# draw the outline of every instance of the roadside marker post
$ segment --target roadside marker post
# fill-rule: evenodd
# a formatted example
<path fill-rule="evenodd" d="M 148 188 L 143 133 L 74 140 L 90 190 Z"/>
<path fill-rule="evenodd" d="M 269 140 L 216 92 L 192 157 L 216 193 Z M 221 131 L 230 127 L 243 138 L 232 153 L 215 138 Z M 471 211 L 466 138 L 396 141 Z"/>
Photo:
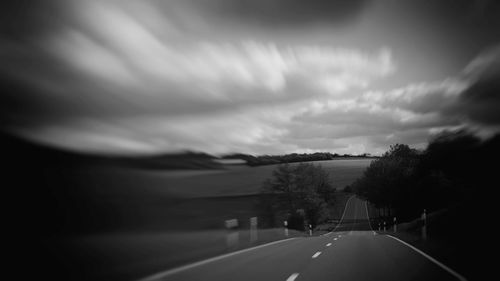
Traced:
<path fill-rule="evenodd" d="M 309 224 L 309 235 L 312 236 L 312 226 L 313 225 Z"/>
<path fill-rule="evenodd" d="M 423 240 L 427 240 L 427 230 L 426 213 L 426 209 L 423 210 L 422 219 L 423 223 L 422 228 L 422 238 Z"/>
<path fill-rule="evenodd" d="M 290 236 L 289 235 L 288 230 L 288 223 L 285 219 L 284 224 L 284 232 L 286 237 Z"/>
<path fill-rule="evenodd" d="M 250 242 L 252 243 L 256 241 L 257 241 L 258 237 L 258 228 L 257 230 L 258 222 L 258 218 L 256 217 L 251 217 L 250 220 Z"/>
<path fill-rule="evenodd" d="M 381 225 L 379 221 L 378 226 L 378 231 L 381 231 Z"/>
<path fill-rule="evenodd" d="M 397 219 L 395 216 L 393 219 L 394 233 L 398 232 L 397 231 Z"/>
<path fill-rule="evenodd" d="M 237 229 L 239 224 L 237 219 L 231 219 L 225 221 L 225 226 L 228 231 L 226 237 L 226 242 L 227 248 L 230 248 L 237 247 L 239 243 L 239 233 Z"/>
<path fill-rule="evenodd" d="M 386 223 L 384 220 L 383 225 L 383 231 L 386 232 Z"/>

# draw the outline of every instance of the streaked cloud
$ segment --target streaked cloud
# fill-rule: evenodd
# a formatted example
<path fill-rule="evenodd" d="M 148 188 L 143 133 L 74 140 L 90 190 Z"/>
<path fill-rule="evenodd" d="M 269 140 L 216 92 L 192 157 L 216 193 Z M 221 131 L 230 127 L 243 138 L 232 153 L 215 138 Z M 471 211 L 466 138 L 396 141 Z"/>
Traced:
<path fill-rule="evenodd" d="M 468 120 L 478 126 L 487 126 L 491 128 L 496 127 L 497 132 L 500 128 L 500 115 L 498 111 L 500 107 L 500 45 L 496 45 L 487 49 L 470 62 L 464 70 L 465 79 L 469 80 L 470 86 L 460 96 L 458 103 L 454 109 L 450 110 L 451 115 L 461 113 L 467 116 Z"/>
<path fill-rule="evenodd" d="M 421 83 L 411 84 L 404 87 L 388 91 L 369 91 L 363 94 L 359 101 L 372 104 L 377 104 L 384 107 L 393 108 L 395 107 L 409 110 L 413 112 L 426 113 L 438 111 L 454 103 L 456 99 L 463 91 L 469 87 L 469 81 L 454 78 L 450 78 L 439 82 Z"/>
<path fill-rule="evenodd" d="M 366 147 L 371 147 L 370 151 L 384 151 L 388 144 L 397 142 L 406 143 L 423 148 L 430 137 L 446 129 L 450 129 L 468 127 L 482 135 L 489 135 L 500 130 L 498 118 L 498 81 L 500 53 L 497 48 L 492 48 L 479 54 L 464 67 L 463 71 L 455 76 L 440 81 L 413 83 L 397 89 L 387 90 L 367 91 L 351 98 L 341 99 L 330 99 L 294 116 L 292 128 L 287 136 L 289 142 L 295 142 L 305 146 L 309 143 L 326 143 L 333 138 L 336 143 L 364 143 Z"/>
<path fill-rule="evenodd" d="M 77 13 L 80 17 L 79 24 L 62 30 L 49 37 L 44 43 L 44 47 L 52 52 L 55 59 L 67 67 L 77 71 L 82 75 L 111 87 L 122 88 L 123 94 L 135 95 L 138 91 L 145 95 L 161 95 L 167 99 L 173 97 L 189 100 L 193 98 L 199 101 L 225 103 L 278 100 L 291 97 L 296 98 L 306 95 L 342 92 L 357 87 L 365 87 L 372 79 L 387 75 L 394 71 L 395 67 L 388 49 L 383 49 L 370 54 L 355 50 L 326 46 L 304 45 L 279 45 L 273 42 L 262 42 L 250 38 L 225 42 L 217 41 L 201 40 L 188 33 L 183 33 L 171 22 L 164 23 L 163 17 L 154 13 L 148 15 L 148 21 L 156 15 L 168 31 L 153 29 L 143 22 L 142 14 L 131 10 L 109 7 L 109 2 L 92 1 L 79 4 Z M 296 93 L 292 84 L 299 80 L 302 87 L 307 89 L 309 93 Z"/>
<path fill-rule="evenodd" d="M 2 119 L 9 121 L 9 130 L 36 141 L 74 150 L 104 153 L 158 153 L 185 150 L 198 150 L 214 153 L 239 152 L 260 154 L 333 150 L 339 153 L 383 152 L 393 142 L 403 142 L 423 147 L 429 136 L 447 128 L 466 126 L 494 128 L 498 123 L 498 47 L 479 53 L 456 71 L 431 80 L 414 78 L 425 77 L 426 69 L 437 70 L 439 65 L 454 65 L 445 61 L 430 65 L 429 58 L 421 59 L 409 42 L 400 42 L 415 20 L 404 21 L 388 13 L 403 9 L 401 15 L 412 16 L 405 4 L 391 4 L 382 10 L 379 2 L 373 6 L 367 1 L 356 1 L 352 3 L 320 1 L 313 7 L 304 7 L 302 1 L 274 1 L 237 2 L 229 8 L 225 0 L 215 1 L 213 5 L 194 1 L 89 1 L 49 1 L 47 6 L 34 5 L 31 14 L 14 13 L 23 22 L 25 33 L 16 33 L 13 27 L 0 38 L 0 73 L 3 79 L 0 87 L 7 90 L 2 101 Z M 277 5 L 284 9 L 259 15 L 254 11 Z M 418 27 L 420 38 L 435 38 L 436 34 Z M 415 15 L 430 15 L 421 5 L 415 5 Z M 297 11 L 312 11 L 310 17 L 295 16 Z M 443 48 L 438 41 L 424 46 Z M 15 27 L 15 16 L 6 16 Z M 341 10 L 346 10 L 346 19 L 339 14 Z M 400 31 L 394 22 L 403 24 Z M 370 26 L 370 19 L 378 20 Z"/>
<path fill-rule="evenodd" d="M 281 131 L 272 126 L 275 121 L 291 115 L 287 111 L 297 103 L 308 104 L 311 99 L 321 100 L 326 97 L 348 95 L 349 91 L 364 89 L 374 80 L 388 76 L 397 69 L 388 47 L 367 52 L 359 50 L 326 45 L 288 44 L 271 42 L 250 38 L 242 38 L 224 41 L 211 41 L 182 30 L 181 23 L 155 10 L 153 2 L 126 2 L 122 6 L 113 1 L 86 1 L 77 3 L 67 11 L 75 17 L 63 17 L 67 24 L 60 26 L 31 45 L 46 60 L 53 63 L 58 68 L 32 67 L 29 61 L 18 61 L 15 66 L 25 75 L 18 79 L 37 84 L 37 91 L 28 94 L 39 97 L 52 98 L 51 114 L 59 110 L 59 120 L 52 119 L 20 130 L 29 137 L 73 149 L 103 151 L 123 152 L 140 153 L 193 149 L 221 152 L 241 149 L 259 153 L 251 147 L 279 141 L 274 133 Z M 260 111 L 269 113 L 269 120 L 263 120 L 254 113 Z M 158 24 L 165 28 L 155 28 Z"/>
<path fill-rule="evenodd" d="M 310 0 L 306 6 L 303 1 L 297 0 L 236 0 L 216 0 L 208 3 L 201 1 L 190 1 L 205 8 L 205 12 L 234 21 L 235 20 L 242 21 L 247 24 L 263 25 L 269 28 L 275 27 L 292 26 L 299 26 L 316 24 L 326 22 L 338 24 L 347 24 L 357 18 L 372 1 L 366 0 L 352 0 L 348 1 L 338 0 Z"/>

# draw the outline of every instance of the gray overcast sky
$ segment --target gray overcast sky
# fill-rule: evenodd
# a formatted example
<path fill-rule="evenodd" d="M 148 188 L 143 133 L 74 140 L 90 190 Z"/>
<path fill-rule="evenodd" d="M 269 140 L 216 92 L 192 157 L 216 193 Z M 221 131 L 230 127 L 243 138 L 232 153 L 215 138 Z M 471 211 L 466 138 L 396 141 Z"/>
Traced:
<path fill-rule="evenodd" d="M 6 130 L 36 141 L 72 150 L 124 154 L 145 154 L 193 150 L 217 153 L 241 152 L 254 154 L 326 151 L 341 153 L 382 153 L 393 143 L 405 143 L 422 148 L 431 136 L 445 129 L 469 127 L 484 135 L 498 131 L 500 98 L 500 6 L 497 1 L 434 0 L 422 1 L 368 0 L 306 1 L 265 0 L 161 1 L 98 0 L 62 1 L 15 1 L 2 3 L 0 49 L 1 117 Z"/>

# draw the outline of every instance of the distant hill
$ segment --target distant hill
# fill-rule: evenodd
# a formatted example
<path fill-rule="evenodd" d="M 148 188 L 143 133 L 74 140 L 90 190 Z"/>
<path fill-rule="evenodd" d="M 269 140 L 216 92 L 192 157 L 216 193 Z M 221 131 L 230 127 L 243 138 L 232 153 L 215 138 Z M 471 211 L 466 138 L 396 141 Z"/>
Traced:
<path fill-rule="evenodd" d="M 204 153 L 187 151 L 178 153 L 156 155 L 134 156 L 104 155 L 89 153 L 82 153 L 59 149 L 34 143 L 11 135 L 0 134 L 0 146 L 4 156 L 9 155 L 5 160 L 29 163 L 38 163 L 44 166 L 53 166 L 69 168 L 73 167 L 90 166 L 122 166 L 146 169 L 221 169 L 222 165 L 213 161 L 216 157 L 212 155 Z"/>
<path fill-rule="evenodd" d="M 118 157 L 110 159 L 113 163 L 120 165 L 133 166 L 131 167 L 150 169 L 219 169 L 223 167 L 222 164 L 215 161 L 216 157 L 205 153 L 195 152 L 183 152 L 185 153 L 168 154 L 153 156 L 131 157 Z"/>
<path fill-rule="evenodd" d="M 324 152 L 319 152 L 308 154 L 304 153 L 302 154 L 294 153 L 282 155 L 260 155 L 256 156 L 252 155 L 239 153 L 229 154 L 218 157 L 205 153 L 188 151 L 176 153 L 153 155 L 131 156 L 107 155 L 88 153 L 82 153 L 59 149 L 30 142 L 23 139 L 2 133 L 0 136 L 0 145 L 6 154 L 10 154 L 10 158 L 16 161 L 37 162 L 37 160 L 42 160 L 41 165 L 58 166 L 62 166 L 67 168 L 77 166 L 111 166 L 130 167 L 142 169 L 166 170 L 179 169 L 222 169 L 227 161 L 243 160 L 246 163 L 238 163 L 253 166 L 270 165 L 274 164 L 342 159 L 376 158 L 368 154 L 353 155 Z"/>
<path fill-rule="evenodd" d="M 209 169 L 222 168 L 223 166 L 212 161 L 215 157 L 209 154 L 189 152 L 167 155 L 134 157 L 130 156 L 107 156 L 67 151 L 30 142 L 8 134 L 0 133 L 0 160 L 2 180 L 2 197 L 6 199 L 1 208 L 3 214 L 8 214 L 4 220 L 9 230 L 9 241 L 17 241 L 16 245 L 31 241 L 41 240 L 46 235 L 58 235 L 62 233 L 78 233 L 94 231 L 113 224 L 119 216 L 117 212 L 123 204 L 120 196 L 134 196 L 132 202 L 149 206 L 151 201 L 160 200 L 157 196 L 146 192 L 149 187 L 148 178 L 141 183 L 142 178 L 135 179 L 136 188 L 141 191 L 134 193 L 126 188 L 132 171 L 139 173 L 143 170 L 147 173 L 154 169 L 163 170 Z M 131 211 L 126 215 L 132 217 L 137 208 L 133 206 L 125 205 Z M 104 174 L 107 181 L 101 181 L 93 174 Z M 120 177 L 113 177 L 113 171 L 121 171 Z"/>

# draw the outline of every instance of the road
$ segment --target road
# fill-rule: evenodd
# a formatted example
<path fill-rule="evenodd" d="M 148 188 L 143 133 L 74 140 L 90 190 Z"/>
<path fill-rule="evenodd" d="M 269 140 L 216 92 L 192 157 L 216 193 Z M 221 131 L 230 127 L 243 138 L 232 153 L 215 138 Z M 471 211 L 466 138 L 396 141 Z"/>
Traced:
<path fill-rule="evenodd" d="M 458 274 L 437 261 L 414 248 L 388 235 L 379 234 L 372 230 L 370 226 L 366 202 L 355 197 L 351 197 L 347 202 L 341 222 L 335 230 L 326 235 L 309 237 L 295 238 L 250 249 L 204 261 L 153 275 L 141 280 L 154 281 L 164 280 L 179 281 L 212 280 L 275 280 L 292 281 L 313 280 L 317 281 L 328 280 L 382 280 L 386 281 L 417 280 L 466 280 Z"/>

